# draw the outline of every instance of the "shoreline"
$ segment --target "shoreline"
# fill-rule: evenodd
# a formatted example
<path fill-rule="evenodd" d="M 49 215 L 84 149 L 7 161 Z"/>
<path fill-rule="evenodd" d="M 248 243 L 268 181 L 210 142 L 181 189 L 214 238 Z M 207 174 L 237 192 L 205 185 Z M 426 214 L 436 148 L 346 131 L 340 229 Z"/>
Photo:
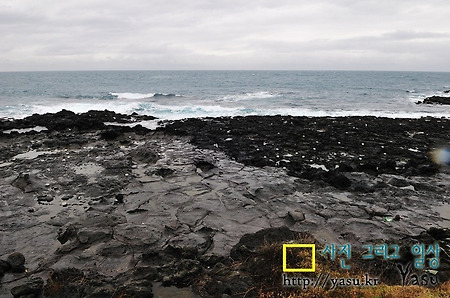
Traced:
<path fill-rule="evenodd" d="M 444 247 L 449 244 L 446 239 L 450 226 L 450 174 L 429 161 L 428 154 L 432 148 L 450 144 L 450 119 L 435 118 L 399 119 L 368 117 L 319 117 L 264 116 L 226 117 L 168 121 L 164 127 L 149 130 L 139 125 L 133 127 L 104 125 L 105 122 L 132 123 L 156 118 L 97 111 L 79 114 L 63 111 L 55 114 L 36 115 L 20 120 L 0 122 L 0 131 L 41 126 L 48 129 L 37 132 L 0 134 L 1 153 L 0 157 L 2 202 L 2 260 L 15 251 L 23 254 L 32 277 L 40 277 L 49 285 L 48 276 L 53 272 L 69 275 L 67 268 L 78 268 L 72 274 L 76 277 L 91 271 L 105 279 L 100 285 L 87 284 L 84 289 L 87 294 L 100 291 L 114 295 L 113 285 L 122 283 L 120 291 L 138 291 L 139 286 L 151 294 L 151 282 L 161 282 L 165 285 L 192 287 L 196 293 L 206 296 L 230 292 L 234 296 L 259 284 L 247 274 L 234 278 L 231 263 L 257 251 L 256 240 L 245 243 L 244 235 L 280 241 L 294 240 L 298 232 L 307 232 L 319 243 L 349 243 L 357 247 L 372 241 L 388 241 L 405 244 L 415 239 L 426 242 L 437 241 Z M 8 282 L 21 275 L 6 273 L 1 282 L 0 294 L 6 295 L 11 288 L 24 282 Z M 441 255 L 442 270 L 438 273 L 443 283 L 450 277 L 448 257 Z M 229 275 L 213 277 L 213 271 L 220 263 Z M 207 275 L 210 279 L 206 286 L 199 283 L 198 278 Z M 271 229 L 279 232 L 282 238 L 271 237 Z M 395 274 L 388 270 L 384 281 Z M 125 281 L 131 281 L 132 286 L 125 287 Z"/>

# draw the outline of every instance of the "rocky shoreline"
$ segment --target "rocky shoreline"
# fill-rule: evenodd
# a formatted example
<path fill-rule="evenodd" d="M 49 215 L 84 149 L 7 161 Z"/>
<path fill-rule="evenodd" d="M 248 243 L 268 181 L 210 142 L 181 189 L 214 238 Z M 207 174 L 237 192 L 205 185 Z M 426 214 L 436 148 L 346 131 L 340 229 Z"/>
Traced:
<path fill-rule="evenodd" d="M 418 102 L 418 104 L 431 104 L 446 105 L 450 105 L 450 97 L 446 96 L 439 96 L 436 95 L 425 98 L 422 102 Z M 449 93 L 450 90 L 446 90 L 448 91 L 444 91 L 444 93 Z"/>
<path fill-rule="evenodd" d="M 428 154 L 433 148 L 450 144 L 450 120 L 437 118 L 395 119 L 368 117 L 316 118 L 280 116 L 189 119 L 164 123 L 163 127 L 151 130 L 139 124 L 158 120 L 138 115 L 123 115 L 105 111 L 93 111 L 78 115 L 66 110 L 55 114 L 34 115 L 23 120 L 0 120 L 0 244 L 0 277 L 0 297 L 111 297 L 220 296 L 256 296 L 268 291 L 269 276 L 254 274 L 256 266 L 265 266 L 260 254 L 263 247 L 301 239 L 322 243 L 351 244 L 356 256 L 367 243 L 393 243 L 401 245 L 402 263 L 411 261 L 412 256 L 408 249 L 414 243 L 439 243 L 442 249 L 439 269 L 434 272 L 441 284 L 448 282 L 450 275 L 450 176 L 448 170 L 431 163 Z M 394 262 L 373 261 L 360 264 L 355 260 L 354 265 L 379 276 L 385 284 L 399 284 L 401 280 Z M 11 255 L 24 257 L 23 270 L 11 270 Z"/>

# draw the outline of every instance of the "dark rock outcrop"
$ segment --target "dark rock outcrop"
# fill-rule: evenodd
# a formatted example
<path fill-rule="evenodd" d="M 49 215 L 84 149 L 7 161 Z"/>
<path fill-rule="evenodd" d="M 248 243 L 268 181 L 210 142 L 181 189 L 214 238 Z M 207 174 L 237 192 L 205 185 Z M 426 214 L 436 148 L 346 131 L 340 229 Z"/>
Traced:
<path fill-rule="evenodd" d="M 434 118 L 408 119 L 399 119 L 368 117 L 355 117 L 319 118 L 280 116 L 248 116 L 248 117 L 193 119 L 173 122 L 160 129 L 166 133 L 184 136 L 192 136 L 192 143 L 202 148 L 223 151 L 238 161 L 248 165 L 260 167 L 272 166 L 285 168 L 290 175 L 314 181 L 322 181 L 339 189 L 349 189 L 352 183 L 346 175 L 351 172 L 364 172 L 374 176 L 385 174 L 429 176 L 438 173 L 438 168 L 427 156 L 435 144 L 449 143 L 450 120 Z"/>
<path fill-rule="evenodd" d="M 15 298 L 30 298 L 39 297 L 43 289 L 44 285 L 44 281 L 39 277 L 38 277 L 30 279 L 30 280 L 24 284 L 15 287 L 11 289 L 11 293 L 14 297 Z"/>
<path fill-rule="evenodd" d="M 115 139 L 121 134 L 116 131 L 130 131 L 131 127 L 121 126 L 108 129 L 104 122 L 121 123 L 132 123 L 138 119 L 141 120 L 154 120 L 157 118 L 150 116 L 141 116 L 136 114 L 130 115 L 121 114 L 106 110 L 104 111 L 96 111 L 92 110 L 84 113 L 78 114 L 67 110 L 63 110 L 57 113 L 35 114 L 31 116 L 13 121 L 1 121 L 0 126 L 0 130 L 27 128 L 38 126 L 46 127 L 49 132 L 55 131 L 74 130 L 84 131 L 101 130 L 99 131 L 106 130 L 102 133 L 102 137 L 106 139 Z M 138 130 L 142 128 L 141 125 Z"/>
<path fill-rule="evenodd" d="M 423 102 L 419 102 L 422 104 L 437 104 L 446 105 L 450 105 L 450 97 L 440 96 L 432 96 L 424 99 Z"/>

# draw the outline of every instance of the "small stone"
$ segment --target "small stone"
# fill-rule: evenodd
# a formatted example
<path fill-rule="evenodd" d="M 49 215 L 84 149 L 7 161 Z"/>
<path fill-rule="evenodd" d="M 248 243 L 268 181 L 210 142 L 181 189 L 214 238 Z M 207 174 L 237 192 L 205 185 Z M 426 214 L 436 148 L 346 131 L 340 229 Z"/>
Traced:
<path fill-rule="evenodd" d="M 38 202 L 51 202 L 53 201 L 53 197 L 51 197 L 47 195 L 42 195 L 37 198 Z"/>
<path fill-rule="evenodd" d="M 36 297 L 42 290 L 44 285 L 44 281 L 39 277 L 32 279 L 26 283 L 22 285 L 17 286 L 11 289 L 11 294 L 15 297 L 22 297 L 27 296 Z"/>
<path fill-rule="evenodd" d="M 173 169 L 167 168 L 160 168 L 156 170 L 155 169 L 154 174 L 155 174 L 159 176 L 164 177 L 164 178 L 169 176 L 173 174 L 175 171 Z"/>
<path fill-rule="evenodd" d="M 58 235 L 57 240 L 62 244 L 64 244 L 71 239 L 75 238 L 77 234 L 78 230 L 78 228 L 73 224 L 68 224 L 58 230 Z"/>
<path fill-rule="evenodd" d="M 205 160 L 196 160 L 195 162 L 195 166 L 203 172 L 206 172 L 210 170 L 215 168 L 216 166 L 210 162 Z"/>
<path fill-rule="evenodd" d="M 296 222 L 305 220 L 305 216 L 303 212 L 299 210 L 292 210 L 288 211 L 288 216 L 290 216 L 292 220 Z"/>
<path fill-rule="evenodd" d="M 61 197 L 61 200 L 66 201 L 72 198 L 74 196 L 70 195 L 66 195 L 66 196 Z"/>
<path fill-rule="evenodd" d="M 123 204 L 124 202 L 124 195 L 122 194 L 117 194 L 115 197 L 115 204 Z"/>
<path fill-rule="evenodd" d="M 25 271 L 25 267 L 24 266 L 25 262 L 25 258 L 24 255 L 18 252 L 14 252 L 8 256 L 6 262 L 10 264 L 11 268 L 11 272 L 16 273 L 21 273 Z"/>
<path fill-rule="evenodd" d="M 400 221 L 401 218 L 400 215 L 396 215 L 393 219 L 393 221 Z"/>

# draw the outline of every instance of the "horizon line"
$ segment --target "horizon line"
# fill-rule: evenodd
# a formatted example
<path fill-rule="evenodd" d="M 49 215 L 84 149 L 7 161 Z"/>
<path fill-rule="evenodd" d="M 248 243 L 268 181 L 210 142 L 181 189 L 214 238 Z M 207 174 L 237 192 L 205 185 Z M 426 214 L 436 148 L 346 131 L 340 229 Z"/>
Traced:
<path fill-rule="evenodd" d="M 215 72 L 213 71 L 222 72 L 277 72 L 275 71 L 284 72 L 418 72 L 441 73 L 449 73 L 450 70 L 446 71 L 442 70 L 375 70 L 367 69 L 363 70 L 353 69 L 88 69 L 80 70 L 68 69 L 66 70 L 0 70 L 0 73 L 18 73 L 41 72 L 159 72 L 157 71 L 166 72 L 180 72 L 187 71 L 185 72 L 193 71 L 202 72 L 200 71 L 211 72 Z"/>

